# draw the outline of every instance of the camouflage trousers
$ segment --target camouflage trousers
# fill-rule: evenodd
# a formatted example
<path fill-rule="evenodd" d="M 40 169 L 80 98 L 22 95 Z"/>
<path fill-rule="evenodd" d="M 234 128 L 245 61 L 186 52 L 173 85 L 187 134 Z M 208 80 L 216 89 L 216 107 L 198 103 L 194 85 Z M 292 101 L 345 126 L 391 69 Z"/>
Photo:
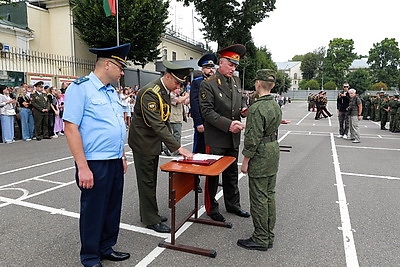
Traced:
<path fill-rule="evenodd" d="M 263 246 L 267 246 L 273 243 L 274 239 L 274 235 L 273 231 L 275 226 L 276 218 L 275 193 L 276 178 L 276 174 L 271 176 L 266 177 L 256 178 L 249 177 L 250 212 L 253 220 L 254 230 L 252 237 L 254 241 Z"/>

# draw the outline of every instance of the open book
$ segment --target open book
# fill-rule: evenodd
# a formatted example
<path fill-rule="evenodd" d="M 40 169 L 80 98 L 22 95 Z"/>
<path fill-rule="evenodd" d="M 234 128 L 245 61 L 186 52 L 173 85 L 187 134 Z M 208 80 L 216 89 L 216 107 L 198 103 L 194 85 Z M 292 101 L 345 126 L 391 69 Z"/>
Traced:
<path fill-rule="evenodd" d="M 224 156 L 218 155 L 214 155 L 197 153 L 196 155 L 195 153 L 192 159 L 184 159 L 184 157 L 183 156 L 175 157 L 171 160 L 183 163 L 193 164 L 202 165 L 210 165 L 217 161 L 218 160 Z"/>

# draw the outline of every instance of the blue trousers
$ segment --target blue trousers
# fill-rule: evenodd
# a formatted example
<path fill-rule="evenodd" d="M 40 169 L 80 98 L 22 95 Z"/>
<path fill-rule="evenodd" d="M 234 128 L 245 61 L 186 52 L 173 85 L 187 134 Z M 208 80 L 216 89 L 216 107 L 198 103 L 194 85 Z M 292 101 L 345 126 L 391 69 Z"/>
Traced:
<path fill-rule="evenodd" d="M 14 138 L 14 116 L 4 115 L 0 115 L 1 120 L 2 138 L 3 143 L 10 142 L 12 142 Z"/>
<path fill-rule="evenodd" d="M 28 139 L 32 139 L 32 138 L 34 134 L 34 120 L 32 112 L 29 108 L 23 108 L 21 107 L 19 112 L 20 116 L 22 131 L 22 139 L 24 140 Z"/>
<path fill-rule="evenodd" d="M 111 160 L 96 160 L 88 161 L 89 167 L 93 174 L 94 180 L 94 185 L 92 189 L 84 189 L 80 187 L 81 193 L 80 218 L 79 222 L 80 228 L 81 247 L 80 256 L 81 261 L 84 266 L 92 266 L 99 262 L 102 255 L 107 255 L 113 252 L 112 247 L 116 244 L 119 231 L 120 217 L 121 213 L 124 177 L 122 159 L 113 159 Z M 78 168 L 76 170 L 76 180 L 79 187 Z"/>

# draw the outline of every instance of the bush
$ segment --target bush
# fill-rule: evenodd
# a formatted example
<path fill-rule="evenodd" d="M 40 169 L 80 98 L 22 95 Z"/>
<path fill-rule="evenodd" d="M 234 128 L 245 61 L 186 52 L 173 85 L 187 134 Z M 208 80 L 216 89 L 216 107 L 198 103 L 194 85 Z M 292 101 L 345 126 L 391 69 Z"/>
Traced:
<path fill-rule="evenodd" d="M 336 83 L 332 81 L 330 81 L 324 84 L 324 90 L 335 90 L 337 87 Z"/>

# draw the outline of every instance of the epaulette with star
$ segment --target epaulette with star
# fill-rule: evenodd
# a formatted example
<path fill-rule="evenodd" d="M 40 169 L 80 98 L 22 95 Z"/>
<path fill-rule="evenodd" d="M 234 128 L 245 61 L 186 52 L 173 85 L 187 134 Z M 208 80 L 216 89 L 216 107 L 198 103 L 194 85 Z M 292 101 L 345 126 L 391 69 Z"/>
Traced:
<path fill-rule="evenodd" d="M 85 76 L 81 77 L 73 81 L 75 84 L 79 85 L 89 80 L 89 77 L 88 76 Z"/>
<path fill-rule="evenodd" d="M 213 75 L 205 79 L 207 81 L 211 81 L 217 78 L 216 75 Z"/>
<path fill-rule="evenodd" d="M 159 85 L 155 85 L 152 89 L 154 92 L 159 93 L 160 89 L 161 89 Z"/>

